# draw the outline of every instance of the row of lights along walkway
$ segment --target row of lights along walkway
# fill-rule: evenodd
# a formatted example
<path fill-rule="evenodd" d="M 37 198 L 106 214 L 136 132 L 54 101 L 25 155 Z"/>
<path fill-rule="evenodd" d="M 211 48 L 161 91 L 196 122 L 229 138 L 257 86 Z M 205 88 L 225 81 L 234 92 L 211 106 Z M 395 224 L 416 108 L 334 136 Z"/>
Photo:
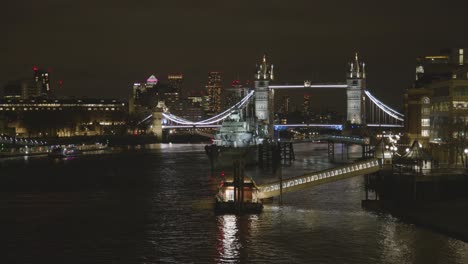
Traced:
<path fill-rule="evenodd" d="M 368 160 L 347 165 L 333 168 L 291 178 L 282 180 L 282 192 L 284 193 L 294 191 L 301 188 L 310 187 L 314 185 L 317 185 L 346 178 L 373 173 L 379 171 L 381 167 L 377 159 Z M 280 195 L 280 180 L 269 184 L 260 185 L 259 188 L 258 198 L 261 199 L 268 198 Z"/>

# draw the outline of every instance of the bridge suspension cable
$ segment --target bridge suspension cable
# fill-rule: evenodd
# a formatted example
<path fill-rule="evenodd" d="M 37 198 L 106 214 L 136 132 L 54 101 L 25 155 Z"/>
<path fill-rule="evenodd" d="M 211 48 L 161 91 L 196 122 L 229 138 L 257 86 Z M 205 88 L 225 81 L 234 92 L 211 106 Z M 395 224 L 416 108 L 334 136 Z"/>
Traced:
<path fill-rule="evenodd" d="M 194 122 L 187 120 L 181 118 L 172 114 L 163 113 L 163 116 L 171 121 L 179 124 L 188 125 L 207 125 L 216 123 L 228 117 L 231 113 L 237 109 L 243 108 L 249 101 L 253 96 L 254 94 L 254 90 L 252 90 L 241 100 L 234 105 L 228 109 L 217 115 L 202 121 Z"/>
<path fill-rule="evenodd" d="M 368 90 L 364 91 L 367 96 L 379 109 L 383 111 L 388 115 L 394 118 L 399 121 L 404 121 L 403 116 L 404 118 L 404 115 L 394 110 L 383 103 L 373 96 Z"/>

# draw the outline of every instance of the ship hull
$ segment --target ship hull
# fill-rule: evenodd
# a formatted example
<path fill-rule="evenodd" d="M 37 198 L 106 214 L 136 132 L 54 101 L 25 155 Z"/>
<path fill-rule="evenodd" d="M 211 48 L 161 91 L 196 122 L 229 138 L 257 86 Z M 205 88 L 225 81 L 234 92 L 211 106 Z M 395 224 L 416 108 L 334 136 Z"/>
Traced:
<path fill-rule="evenodd" d="M 255 165 L 258 163 L 258 146 L 254 145 L 253 146 L 243 147 L 215 147 L 218 149 L 217 154 L 211 155 L 207 153 L 211 160 L 212 166 L 216 169 L 231 168 L 236 160 L 244 160 L 246 166 Z"/>

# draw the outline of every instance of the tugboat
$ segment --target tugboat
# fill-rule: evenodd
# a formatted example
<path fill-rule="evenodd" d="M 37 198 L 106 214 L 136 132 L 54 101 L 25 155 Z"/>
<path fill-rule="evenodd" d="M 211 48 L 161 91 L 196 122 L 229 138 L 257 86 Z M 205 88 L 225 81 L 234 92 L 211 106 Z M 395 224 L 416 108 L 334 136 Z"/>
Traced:
<path fill-rule="evenodd" d="M 260 213 L 263 209 L 263 205 L 257 197 L 257 194 L 259 190 L 254 181 L 249 177 L 244 178 L 243 174 L 239 175 L 235 175 L 233 176 L 226 176 L 224 180 L 220 184 L 218 188 L 218 192 L 215 198 L 215 212 L 219 214 L 229 214 L 248 213 L 253 214 Z"/>
<path fill-rule="evenodd" d="M 48 154 L 49 157 L 54 158 L 58 158 L 75 157 L 81 154 L 81 153 L 82 152 L 73 145 L 62 147 L 64 146 L 55 146 L 51 147 L 50 151 Z"/>

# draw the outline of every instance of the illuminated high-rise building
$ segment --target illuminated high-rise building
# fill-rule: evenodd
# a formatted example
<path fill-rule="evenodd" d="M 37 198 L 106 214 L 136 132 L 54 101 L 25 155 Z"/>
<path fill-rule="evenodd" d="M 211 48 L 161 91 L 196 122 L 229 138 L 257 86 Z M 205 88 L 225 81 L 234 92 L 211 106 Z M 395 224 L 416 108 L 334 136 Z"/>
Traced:
<path fill-rule="evenodd" d="M 221 103 L 222 81 L 222 77 L 221 72 L 209 72 L 208 77 L 208 81 L 206 87 L 207 94 L 209 99 L 209 112 L 212 114 L 218 113 L 222 110 Z"/>
<path fill-rule="evenodd" d="M 52 96 L 52 90 L 50 86 L 50 73 L 47 71 L 39 69 L 37 66 L 33 66 L 34 76 L 34 80 L 36 88 L 36 92 L 29 92 L 30 96 L 28 97 L 42 97 L 47 98 Z"/>
<path fill-rule="evenodd" d="M 48 71 L 41 70 L 36 65 L 32 68 L 34 73 L 33 78 L 26 78 L 14 81 L 8 82 L 5 86 L 3 90 L 4 94 L 4 98 L 15 99 L 24 99 L 47 98 L 52 98 L 52 92 L 50 84 L 50 75 Z"/>
<path fill-rule="evenodd" d="M 304 94 L 303 97 L 303 103 L 302 112 L 304 116 L 307 116 L 309 114 L 310 110 L 310 94 Z"/>
<path fill-rule="evenodd" d="M 169 74 L 168 76 L 168 80 L 169 88 L 174 92 L 178 93 L 179 97 L 182 97 L 182 92 L 183 78 L 183 74 Z"/>
<path fill-rule="evenodd" d="M 283 96 L 282 99 L 280 106 L 279 112 L 286 115 L 289 114 L 290 110 L 290 97 L 288 96 Z"/>

